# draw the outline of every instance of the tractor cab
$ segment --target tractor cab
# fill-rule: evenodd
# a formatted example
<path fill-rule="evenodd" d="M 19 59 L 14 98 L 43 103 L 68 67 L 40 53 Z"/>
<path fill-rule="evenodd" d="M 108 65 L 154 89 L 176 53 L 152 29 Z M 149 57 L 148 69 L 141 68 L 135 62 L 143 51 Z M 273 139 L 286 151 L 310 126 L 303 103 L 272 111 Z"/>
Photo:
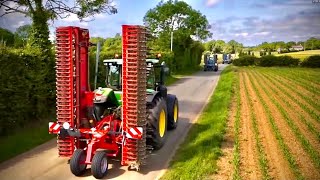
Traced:
<path fill-rule="evenodd" d="M 166 63 L 159 64 L 159 60 L 157 59 L 146 59 L 147 67 L 147 88 L 149 92 L 153 90 L 157 91 L 159 86 L 164 84 L 165 78 L 169 71 L 169 68 L 164 64 Z M 105 66 L 106 66 L 106 80 L 105 80 L 107 88 L 112 88 L 116 93 L 117 95 L 117 90 L 121 92 L 122 88 L 122 71 L 121 73 L 123 60 L 121 59 L 108 59 L 103 61 Z"/>

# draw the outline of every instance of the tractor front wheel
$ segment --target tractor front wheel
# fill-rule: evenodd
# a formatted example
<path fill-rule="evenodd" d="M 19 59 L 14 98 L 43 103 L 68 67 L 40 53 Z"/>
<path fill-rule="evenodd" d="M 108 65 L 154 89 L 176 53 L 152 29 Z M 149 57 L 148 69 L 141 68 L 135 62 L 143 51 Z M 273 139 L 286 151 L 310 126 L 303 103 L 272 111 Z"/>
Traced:
<path fill-rule="evenodd" d="M 147 110 L 148 112 L 148 116 L 147 121 L 148 119 L 148 124 L 147 133 L 149 137 L 147 139 L 147 144 L 151 145 L 155 150 L 159 150 L 164 144 L 167 136 L 167 108 L 166 101 L 162 97 L 160 98 L 155 98 L 153 102 L 153 106 L 152 108 Z"/>
<path fill-rule="evenodd" d="M 108 170 L 108 162 L 106 153 L 102 151 L 97 151 L 95 155 L 93 157 L 91 166 L 91 170 L 93 175 L 96 179 L 100 179 L 104 177 L 107 174 Z"/>
<path fill-rule="evenodd" d="M 86 155 L 84 150 L 82 149 L 77 149 L 73 154 L 70 161 L 70 169 L 72 173 L 76 176 L 80 176 L 85 172 L 87 165 L 85 163 Z"/>
<path fill-rule="evenodd" d="M 169 130 L 174 129 L 177 127 L 179 115 L 179 106 L 177 97 L 174 95 L 168 94 L 167 98 L 168 104 L 167 102 L 168 114 L 168 128 Z"/>

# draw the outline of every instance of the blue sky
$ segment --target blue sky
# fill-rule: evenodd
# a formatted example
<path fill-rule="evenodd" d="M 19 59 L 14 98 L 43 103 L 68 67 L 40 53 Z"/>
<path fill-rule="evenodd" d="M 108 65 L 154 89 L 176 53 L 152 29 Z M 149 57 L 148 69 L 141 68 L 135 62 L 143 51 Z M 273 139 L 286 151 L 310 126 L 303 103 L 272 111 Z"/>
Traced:
<path fill-rule="evenodd" d="M 233 39 L 247 46 L 259 44 L 265 41 L 269 42 L 274 41 L 298 41 L 307 39 L 311 37 L 316 37 L 320 38 L 320 4 L 312 3 L 312 0 L 221 0 L 183 0 L 206 16 L 209 22 L 212 26 L 213 39 L 221 39 L 227 41 Z M 54 37 L 54 30 L 56 26 L 74 25 L 89 29 L 91 36 L 111 37 L 120 32 L 122 24 L 142 24 L 145 13 L 150 9 L 154 7 L 158 4 L 159 0 L 114 0 L 119 13 L 114 15 L 102 14 L 96 15 L 93 21 L 81 22 L 73 15 L 61 20 L 57 20 L 50 24 L 51 37 Z M 30 23 L 30 20 L 18 14 L 11 14 L 0 19 L 0 26 L 14 31 L 18 26 Z"/>

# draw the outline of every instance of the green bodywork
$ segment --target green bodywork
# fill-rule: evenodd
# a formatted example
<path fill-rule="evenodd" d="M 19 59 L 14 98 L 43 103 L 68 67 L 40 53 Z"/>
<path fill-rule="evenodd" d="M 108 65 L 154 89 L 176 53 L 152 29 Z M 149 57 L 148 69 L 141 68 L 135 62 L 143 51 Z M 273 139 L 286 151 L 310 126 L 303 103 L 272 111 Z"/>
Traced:
<path fill-rule="evenodd" d="M 103 103 L 107 102 L 113 105 L 117 106 L 121 105 L 121 104 L 118 99 L 116 93 L 112 90 L 114 89 L 108 88 L 99 88 L 94 91 L 95 96 L 94 99 L 94 103 Z M 121 96 L 120 99 L 121 101 Z"/>

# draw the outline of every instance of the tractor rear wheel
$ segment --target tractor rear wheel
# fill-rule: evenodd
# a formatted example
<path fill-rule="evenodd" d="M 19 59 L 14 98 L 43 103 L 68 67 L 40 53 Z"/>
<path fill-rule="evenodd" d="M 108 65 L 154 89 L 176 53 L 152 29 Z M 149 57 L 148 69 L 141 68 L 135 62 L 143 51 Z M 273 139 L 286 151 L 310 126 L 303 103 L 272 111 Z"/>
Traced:
<path fill-rule="evenodd" d="M 91 171 L 93 175 L 96 179 L 100 179 L 102 178 L 107 174 L 108 170 L 108 162 L 106 152 L 102 151 L 97 151 L 95 155 L 93 157 L 91 167 Z"/>
<path fill-rule="evenodd" d="M 174 129 L 177 127 L 179 115 L 179 107 L 178 100 L 175 95 L 168 94 L 167 98 L 168 104 L 167 102 L 168 108 L 168 128 L 169 130 Z"/>
<path fill-rule="evenodd" d="M 167 136 L 167 107 L 165 99 L 161 97 L 159 98 L 155 98 L 153 101 L 153 105 L 147 109 L 148 113 L 147 120 L 148 125 L 147 126 L 147 133 L 148 137 L 147 140 L 147 144 L 152 146 L 155 150 L 159 150 L 164 144 Z"/>
<path fill-rule="evenodd" d="M 85 163 L 86 155 L 84 150 L 82 149 L 79 149 L 75 150 L 71 158 L 70 163 L 70 169 L 72 173 L 76 176 L 80 176 L 85 172 L 87 165 Z"/>

